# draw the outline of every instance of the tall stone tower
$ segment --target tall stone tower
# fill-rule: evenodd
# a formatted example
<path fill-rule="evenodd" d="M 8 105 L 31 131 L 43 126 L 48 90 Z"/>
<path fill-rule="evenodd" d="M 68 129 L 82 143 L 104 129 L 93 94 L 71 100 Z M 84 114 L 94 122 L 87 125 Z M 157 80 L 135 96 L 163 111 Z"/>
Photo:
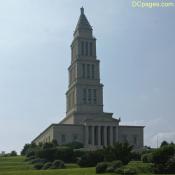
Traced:
<path fill-rule="evenodd" d="M 103 109 L 103 86 L 100 82 L 100 77 L 99 60 L 97 60 L 96 51 L 96 40 L 93 34 L 93 30 L 86 17 L 84 13 L 84 9 L 82 6 L 80 16 L 76 27 L 73 36 L 74 37 L 71 46 L 71 64 L 68 69 L 69 73 L 69 85 L 68 90 L 66 94 L 67 101 L 66 118 L 61 122 L 67 124 L 81 123 L 88 118 L 99 117 L 104 116 Z M 111 117 L 111 112 L 110 115 Z"/>
<path fill-rule="evenodd" d="M 103 86 L 100 82 L 100 77 L 99 60 L 97 60 L 96 51 L 96 40 L 93 36 L 93 32 L 92 28 L 87 19 L 84 13 L 84 9 L 81 7 L 81 13 L 76 27 L 73 36 L 73 40 L 71 46 L 71 64 L 68 69 L 69 73 L 69 82 L 68 89 L 66 93 L 66 98 L 67 103 L 66 112 L 66 117 L 62 121 L 57 124 L 52 124 L 34 139 L 33 142 L 37 144 L 42 143 L 50 142 L 53 140 L 57 140 L 58 144 L 62 145 L 76 141 L 83 143 L 84 147 L 89 149 L 93 149 L 102 148 L 103 146 L 112 145 L 116 142 L 127 142 L 130 144 L 135 146 L 135 148 L 139 148 L 143 147 L 143 126 L 125 126 L 119 125 L 120 120 L 112 117 L 112 113 L 103 112 Z"/>

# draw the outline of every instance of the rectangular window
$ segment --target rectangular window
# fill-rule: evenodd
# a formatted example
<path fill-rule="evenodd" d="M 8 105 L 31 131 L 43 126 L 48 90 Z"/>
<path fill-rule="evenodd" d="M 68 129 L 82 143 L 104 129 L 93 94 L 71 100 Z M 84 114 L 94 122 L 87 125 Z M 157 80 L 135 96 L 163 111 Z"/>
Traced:
<path fill-rule="evenodd" d="M 82 77 L 85 78 L 85 64 L 82 64 Z"/>
<path fill-rule="evenodd" d="M 85 48 L 86 48 L 85 51 L 85 55 L 88 56 L 88 42 L 86 40 L 86 42 L 85 45 L 86 43 Z"/>
<path fill-rule="evenodd" d="M 88 104 L 91 104 L 91 89 L 88 89 Z"/>
<path fill-rule="evenodd" d="M 72 140 L 73 142 L 78 140 L 78 135 L 77 134 L 73 134 L 72 136 Z"/>
<path fill-rule="evenodd" d="M 93 103 L 96 104 L 97 102 L 97 98 L 96 89 L 93 89 Z"/>
<path fill-rule="evenodd" d="M 92 56 L 92 42 L 91 41 L 89 46 L 90 48 L 90 56 Z"/>
<path fill-rule="evenodd" d="M 81 55 L 84 55 L 84 41 L 82 41 L 81 44 Z"/>
<path fill-rule="evenodd" d="M 64 143 L 66 142 L 66 137 L 63 133 L 61 136 L 61 142 Z"/>
<path fill-rule="evenodd" d="M 85 89 L 83 89 L 83 104 L 86 104 L 87 100 L 87 90 Z"/>
<path fill-rule="evenodd" d="M 87 64 L 87 77 L 89 80 L 90 76 L 90 64 Z"/>
<path fill-rule="evenodd" d="M 136 147 L 137 145 L 137 136 L 135 134 L 133 137 L 133 143 Z"/>
<path fill-rule="evenodd" d="M 92 65 L 92 79 L 96 78 L 95 77 L 95 68 L 93 63 Z"/>

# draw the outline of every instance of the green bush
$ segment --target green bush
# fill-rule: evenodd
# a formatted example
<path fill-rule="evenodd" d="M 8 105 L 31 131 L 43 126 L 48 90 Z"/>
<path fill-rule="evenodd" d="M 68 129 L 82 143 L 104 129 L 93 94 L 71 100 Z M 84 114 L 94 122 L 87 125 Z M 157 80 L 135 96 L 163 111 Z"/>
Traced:
<path fill-rule="evenodd" d="M 122 167 L 122 168 L 117 169 L 116 168 L 115 173 L 123 175 L 136 175 L 137 173 L 137 171 L 133 168 L 126 168 Z"/>
<path fill-rule="evenodd" d="M 161 173 L 159 174 L 165 173 L 163 174 L 168 173 L 175 173 L 175 157 L 174 159 L 175 155 L 175 145 L 173 144 L 169 144 L 171 145 L 167 145 L 163 146 L 155 151 L 153 153 L 154 172 L 157 173 Z"/>
<path fill-rule="evenodd" d="M 51 162 L 47 162 L 43 165 L 42 169 L 44 170 L 49 169 L 52 165 L 52 163 Z"/>
<path fill-rule="evenodd" d="M 145 163 L 152 163 L 153 161 L 153 154 L 151 153 L 146 153 L 148 154 L 144 154 L 141 156 L 141 160 Z"/>
<path fill-rule="evenodd" d="M 71 163 L 76 161 L 75 160 L 73 149 L 69 147 L 57 147 L 55 154 L 55 159 L 54 160 L 58 159 L 56 160 L 61 160 L 67 163 Z"/>
<path fill-rule="evenodd" d="M 100 150 L 96 150 L 98 151 L 91 151 L 87 152 L 82 156 L 79 158 L 77 162 L 80 167 L 92 167 L 97 165 L 97 163 L 104 161 L 104 159 L 103 152 Z"/>
<path fill-rule="evenodd" d="M 128 169 L 124 169 L 123 174 L 126 175 L 136 175 L 137 173 L 137 171 L 133 168 L 126 168 Z"/>
<path fill-rule="evenodd" d="M 17 152 L 15 151 L 10 151 L 12 152 L 8 155 L 11 156 L 17 156 Z"/>
<path fill-rule="evenodd" d="M 26 156 L 25 161 L 30 161 L 36 158 L 35 156 L 29 156 L 31 157 L 27 157 Z"/>
<path fill-rule="evenodd" d="M 118 160 L 114 161 L 111 163 L 111 166 L 115 169 L 122 167 L 123 165 L 122 161 Z"/>
<path fill-rule="evenodd" d="M 168 173 L 173 174 L 175 173 L 175 155 L 169 159 L 166 164 L 166 168 Z"/>
<path fill-rule="evenodd" d="M 29 162 L 33 164 L 38 163 L 46 163 L 46 160 L 44 159 L 37 158 L 33 159 Z"/>
<path fill-rule="evenodd" d="M 38 163 L 34 164 L 33 168 L 38 170 L 42 169 L 42 168 L 44 164 L 42 163 Z"/>
<path fill-rule="evenodd" d="M 97 174 L 104 173 L 105 173 L 108 166 L 109 165 L 105 162 L 101 162 L 97 164 L 96 167 L 96 172 Z"/>
<path fill-rule="evenodd" d="M 111 166 L 109 166 L 106 168 L 106 172 L 111 173 L 112 173 L 116 170 Z"/>
<path fill-rule="evenodd" d="M 55 148 L 49 148 L 45 149 L 41 149 L 36 151 L 36 157 L 40 158 L 41 159 L 46 159 L 48 161 L 53 161 L 55 158 L 56 152 L 57 154 L 57 149 Z"/>
<path fill-rule="evenodd" d="M 70 143 L 69 143 L 64 146 L 66 146 L 73 149 L 79 149 L 84 147 L 83 143 L 82 143 L 75 141 Z"/>
<path fill-rule="evenodd" d="M 121 160 L 124 165 L 128 164 L 132 157 L 132 152 L 131 154 L 132 149 L 132 145 L 131 147 L 128 143 L 116 143 L 112 146 L 108 146 L 104 148 L 104 155 L 105 161 L 110 161 L 108 162 L 115 160 Z"/>
<path fill-rule="evenodd" d="M 157 164 L 161 163 L 159 164 L 165 164 L 175 153 L 175 146 L 173 145 L 166 145 L 168 146 L 164 146 L 158 149 L 153 152 L 153 163 Z"/>
<path fill-rule="evenodd" d="M 55 160 L 52 164 L 51 168 L 54 169 L 58 169 L 66 167 L 65 166 L 63 161 L 61 160 Z"/>

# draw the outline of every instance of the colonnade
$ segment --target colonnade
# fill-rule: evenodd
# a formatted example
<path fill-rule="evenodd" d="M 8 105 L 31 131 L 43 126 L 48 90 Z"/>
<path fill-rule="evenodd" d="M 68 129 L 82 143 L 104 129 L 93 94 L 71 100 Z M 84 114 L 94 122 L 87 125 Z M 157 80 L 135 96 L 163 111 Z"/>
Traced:
<path fill-rule="evenodd" d="M 118 127 L 116 126 L 85 126 L 86 142 L 85 140 L 86 144 L 86 145 L 99 146 L 104 146 L 111 145 L 116 142 L 118 141 Z"/>

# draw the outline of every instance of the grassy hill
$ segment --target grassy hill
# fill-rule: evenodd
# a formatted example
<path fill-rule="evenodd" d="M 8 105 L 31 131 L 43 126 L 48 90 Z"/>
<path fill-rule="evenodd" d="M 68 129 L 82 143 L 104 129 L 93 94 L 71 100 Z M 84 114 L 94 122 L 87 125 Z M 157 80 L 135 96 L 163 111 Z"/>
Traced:
<path fill-rule="evenodd" d="M 0 157 L 0 175 L 95 175 L 95 168 L 80 168 L 77 166 L 73 164 L 68 164 L 65 169 L 53 170 L 33 170 L 31 165 L 26 162 L 25 163 L 25 158 L 21 156 L 16 156 L 18 157 Z M 107 174 L 105 175 L 109 175 L 111 174 Z"/>
<path fill-rule="evenodd" d="M 36 170 L 32 169 L 32 165 L 27 163 L 25 160 L 25 157 L 19 156 L 15 157 L 0 157 L 0 175 L 96 175 L 95 170 L 95 168 L 81 168 L 77 166 L 79 165 L 73 164 L 66 164 L 66 168 L 64 169 L 52 170 L 54 169 L 48 170 Z M 135 161 L 131 162 L 125 167 L 134 167 L 139 170 L 137 171 L 142 173 L 138 175 L 148 175 L 150 171 L 151 165 L 140 162 L 133 162 Z M 104 174 L 106 175 L 114 175 L 114 173 L 106 173 Z M 105 175 L 103 174 L 101 174 L 101 175 Z"/>

